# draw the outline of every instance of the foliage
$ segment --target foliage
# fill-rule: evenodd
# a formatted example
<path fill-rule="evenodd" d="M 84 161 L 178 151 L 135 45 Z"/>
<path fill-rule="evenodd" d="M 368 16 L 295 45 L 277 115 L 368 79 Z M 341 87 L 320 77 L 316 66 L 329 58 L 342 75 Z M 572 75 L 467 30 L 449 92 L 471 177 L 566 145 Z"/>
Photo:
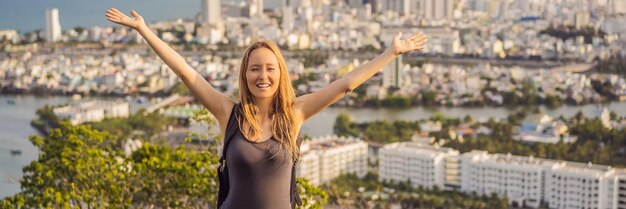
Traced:
<path fill-rule="evenodd" d="M 322 186 L 330 195 L 329 200 L 331 204 L 335 204 L 347 208 L 370 208 L 369 206 L 374 205 L 374 208 L 384 208 L 391 204 L 399 204 L 403 208 L 472 208 L 476 209 L 489 208 L 509 208 L 508 203 L 506 198 L 500 198 L 496 196 L 492 196 L 488 197 L 484 196 L 479 197 L 451 191 L 442 191 L 437 188 L 432 189 L 412 188 L 409 182 L 387 182 L 379 183 L 377 173 L 370 172 L 362 178 L 358 178 L 355 174 L 348 174 L 337 177 L 331 182 Z"/>
<path fill-rule="evenodd" d="M 167 147 L 150 144 L 146 144 L 140 149 L 133 153 L 130 158 L 133 165 L 134 171 L 131 181 L 134 185 L 131 189 L 133 198 L 136 206 L 143 208 L 148 208 L 153 206 L 181 208 L 206 208 L 207 205 L 211 205 L 215 202 L 217 191 L 217 175 L 215 167 L 217 160 L 216 156 L 208 152 L 188 149 L 184 146 L 174 149 Z"/>
<path fill-rule="evenodd" d="M 395 121 L 391 123 L 387 121 L 377 121 L 360 123 L 354 123 L 348 114 L 342 113 L 337 116 L 333 129 L 335 134 L 341 136 L 362 136 L 364 140 L 375 143 L 383 144 L 404 141 L 409 141 L 413 135 L 419 128 L 418 123 L 406 121 Z"/>
<path fill-rule="evenodd" d="M 73 127 L 63 122 L 58 129 L 54 129 L 45 139 L 36 135 L 30 138 L 31 142 L 41 150 L 38 160 L 32 162 L 24 168 L 24 175 L 21 181 L 22 192 L 12 198 L 22 198 L 26 201 L 17 203 L 16 208 L 39 208 L 100 207 L 114 207 L 129 204 L 131 200 L 128 190 L 129 185 L 127 180 L 132 172 L 131 168 L 127 164 L 120 156 L 120 151 L 114 148 L 120 145 L 110 134 L 92 130 L 87 126 L 79 126 Z"/>
<path fill-rule="evenodd" d="M 311 184 L 308 179 L 302 178 L 298 178 L 297 181 L 298 181 L 297 188 L 301 196 L 302 201 L 303 205 L 296 208 L 303 209 L 307 208 L 312 209 L 320 209 L 327 204 L 328 200 L 328 194 L 322 189 Z"/>
<path fill-rule="evenodd" d="M 411 107 L 412 103 L 412 99 L 411 97 L 393 96 L 389 96 L 382 101 L 382 105 L 385 107 L 397 107 L 406 108 Z"/>
<path fill-rule="evenodd" d="M 512 139 L 517 128 L 533 108 L 516 111 L 508 116 L 506 121 L 497 122 L 492 119 L 484 123 L 473 123 L 471 127 L 483 126 L 492 130 L 490 135 L 471 135 L 465 136 L 463 141 L 449 140 L 444 146 L 456 149 L 462 153 L 474 150 L 484 150 L 490 153 L 510 153 L 515 155 L 532 156 L 543 158 L 580 162 L 587 162 L 622 167 L 626 167 L 626 129 L 609 129 L 604 127 L 598 118 L 588 119 L 580 112 L 570 118 L 562 118 L 570 130 L 570 135 L 577 136 L 577 141 L 573 143 L 566 143 L 560 142 L 555 144 L 535 143 L 526 143 Z M 409 141 L 414 133 L 419 130 L 419 123 L 424 121 L 394 121 L 393 123 L 385 121 L 378 121 L 359 123 L 351 122 L 348 115 L 339 115 L 335 124 L 335 134 L 346 134 L 349 129 L 352 136 L 362 135 L 363 139 L 373 143 L 384 144 L 403 141 Z M 442 130 L 428 134 L 437 139 L 450 139 L 449 129 L 460 126 L 462 121 L 471 122 L 471 118 L 462 119 L 456 118 L 447 118 L 442 113 L 437 113 L 427 120 L 442 122 Z M 616 113 L 610 113 L 613 120 L 619 119 Z"/>
<path fill-rule="evenodd" d="M 167 124 L 172 124 L 173 120 L 156 112 L 145 114 L 145 110 L 141 109 L 127 118 L 106 118 L 99 122 L 87 122 L 86 125 L 89 125 L 96 130 L 105 131 L 121 138 L 125 138 L 130 137 L 133 131 L 142 131 L 149 136 L 156 134 L 162 131 Z M 67 122 L 67 121 L 57 117 L 53 111 L 53 106 L 47 105 L 37 111 L 38 118 L 32 121 L 31 125 L 38 129 L 41 133 L 46 134 L 55 128 L 60 128 L 62 122 Z"/>
<path fill-rule="evenodd" d="M 349 115 L 345 113 L 340 113 L 337 117 L 334 124 L 333 129 L 334 133 L 339 136 L 351 136 L 355 137 L 359 135 L 359 130 L 355 128 Z"/>
<path fill-rule="evenodd" d="M 24 168 L 24 174 L 20 183 L 23 191 L 0 201 L 0 208 L 171 208 L 215 208 L 217 190 L 217 162 L 216 147 L 197 149 L 182 146 L 175 148 L 146 143 L 127 156 L 122 149 L 124 141 L 115 134 L 97 130 L 88 125 L 71 126 L 68 122 L 59 121 L 59 125 L 45 137 L 31 136 L 30 141 L 41 150 L 39 158 Z M 304 204 L 302 208 L 321 208 L 326 204 L 328 196 L 319 188 L 311 185 L 303 178 L 298 185 Z M 116 122 L 133 127 L 143 128 L 154 126 L 149 124 L 144 126 L 136 124 L 143 120 L 160 120 L 156 115 L 138 114 L 126 121 L 122 119 L 107 122 L 105 127 L 112 128 Z M 209 120 L 199 113 L 194 118 L 198 120 Z"/>
<path fill-rule="evenodd" d="M 577 29 L 573 26 L 560 26 L 556 27 L 552 26 L 545 29 L 540 32 L 540 34 L 547 34 L 554 37 L 562 39 L 564 41 L 569 39 L 573 39 L 580 36 L 584 37 L 585 44 L 592 44 L 592 38 L 597 37 L 603 38 L 607 34 L 601 30 L 597 30 L 592 26 L 588 26 Z"/>
<path fill-rule="evenodd" d="M 599 61 L 595 67 L 594 71 L 595 70 L 599 72 L 606 73 L 611 73 L 620 75 L 626 78 L 626 56 L 623 56 L 617 53 L 614 54 L 612 54 L 609 58 L 602 60 Z"/>
<path fill-rule="evenodd" d="M 144 114 L 145 112 L 144 110 L 140 110 L 127 118 L 108 118 L 98 122 L 86 123 L 91 125 L 94 129 L 108 132 L 116 135 L 121 138 L 125 138 L 131 136 L 133 131 L 138 130 L 145 132 L 146 135 L 150 136 L 161 132 L 166 125 L 171 124 L 173 120 L 160 114 L 157 112 L 153 112 L 148 114 Z"/>
<path fill-rule="evenodd" d="M 188 149 L 183 146 L 173 149 L 147 143 L 128 157 L 121 152 L 119 140 L 109 133 L 92 130 L 88 125 L 72 126 L 63 122 L 59 128 L 54 130 L 46 137 L 33 136 L 30 141 L 41 149 L 40 158 L 24 168 L 24 175 L 21 182 L 22 192 L 12 197 L 6 198 L 0 205 L 18 208 L 127 208 L 132 207 L 153 208 L 181 207 L 188 208 L 204 208 L 215 202 L 216 186 L 216 171 L 214 166 L 217 161 L 216 157 L 208 152 Z"/>
<path fill-rule="evenodd" d="M 482 125 L 484 125 L 494 131 L 489 135 L 481 135 L 477 137 L 470 136 L 462 143 L 458 141 L 452 141 L 444 146 L 459 150 L 461 153 L 470 151 L 475 149 L 487 151 L 491 153 L 510 153 L 516 155 L 529 156 L 531 155 L 535 157 L 579 162 L 590 162 L 621 167 L 626 167 L 626 156 L 623 147 L 626 147 L 626 129 L 608 129 L 604 127 L 599 119 L 587 119 L 580 113 L 573 117 L 568 119 L 567 125 L 570 127 L 570 135 L 577 136 L 577 141 L 573 143 L 564 143 L 561 141 L 555 144 L 537 143 L 525 143 L 511 139 L 514 134 L 514 125 L 507 122 L 501 123 L 492 121 Z"/>
<path fill-rule="evenodd" d="M 56 116 L 53 111 L 54 106 L 45 105 L 45 106 L 41 108 L 36 111 L 36 116 L 37 114 L 38 118 L 31 121 L 31 125 L 35 128 L 40 132 L 46 134 L 54 128 L 59 126 L 61 119 Z"/>

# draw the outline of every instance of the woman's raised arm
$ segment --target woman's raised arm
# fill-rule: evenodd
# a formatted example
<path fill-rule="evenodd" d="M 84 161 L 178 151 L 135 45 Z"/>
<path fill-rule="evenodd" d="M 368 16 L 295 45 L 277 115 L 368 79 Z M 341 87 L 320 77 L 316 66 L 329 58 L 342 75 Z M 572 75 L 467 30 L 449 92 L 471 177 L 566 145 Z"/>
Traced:
<path fill-rule="evenodd" d="M 195 70 L 174 50 L 154 34 L 147 26 L 143 18 L 134 10 L 131 11 L 132 18 L 127 16 L 123 13 L 114 8 L 112 8 L 106 11 L 106 16 L 109 21 L 135 29 L 147 42 L 150 46 L 165 63 L 178 75 L 193 94 L 216 118 L 220 124 L 220 128 L 224 129 L 234 102 L 226 96 L 214 88 Z"/>
<path fill-rule="evenodd" d="M 351 91 L 366 81 L 387 64 L 397 57 L 397 55 L 411 51 L 420 50 L 424 48 L 427 41 L 428 41 L 426 36 L 420 33 L 416 34 L 409 38 L 404 40 L 400 39 L 403 34 L 400 33 L 394 37 L 391 47 L 387 48 L 384 52 L 369 62 L 358 67 L 343 77 L 331 83 L 327 86 L 313 93 L 301 96 L 296 99 L 296 109 L 301 115 L 302 121 L 306 120 L 338 100 L 344 96 L 347 92 Z"/>

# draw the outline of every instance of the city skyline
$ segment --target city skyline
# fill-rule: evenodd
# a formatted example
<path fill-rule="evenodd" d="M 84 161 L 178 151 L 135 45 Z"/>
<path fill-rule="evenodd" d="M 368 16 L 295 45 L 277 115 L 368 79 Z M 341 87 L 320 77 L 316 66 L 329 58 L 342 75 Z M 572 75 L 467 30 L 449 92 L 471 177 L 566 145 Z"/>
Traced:
<path fill-rule="evenodd" d="M 104 11 L 114 6 L 124 12 L 129 12 L 133 9 L 144 14 L 147 22 L 152 22 L 170 20 L 180 18 L 189 18 L 194 19 L 202 11 L 202 0 L 193 0 L 176 2 L 164 0 L 159 0 L 151 1 L 149 5 L 138 1 L 133 2 L 118 0 L 103 2 L 97 1 L 91 2 L 76 0 L 71 0 L 60 2 L 41 0 L 29 0 L 25 1 L 0 1 L 0 30 L 17 30 L 22 34 L 39 30 L 45 31 L 45 13 L 47 9 L 57 8 L 60 14 L 59 16 L 63 31 L 77 27 L 87 28 L 101 26 L 111 26 L 115 25 L 109 22 L 104 17 Z M 260 0 L 268 8 L 274 8 L 281 4 L 282 0 Z M 250 0 L 221 0 L 222 4 L 227 3 L 238 3 Z"/>

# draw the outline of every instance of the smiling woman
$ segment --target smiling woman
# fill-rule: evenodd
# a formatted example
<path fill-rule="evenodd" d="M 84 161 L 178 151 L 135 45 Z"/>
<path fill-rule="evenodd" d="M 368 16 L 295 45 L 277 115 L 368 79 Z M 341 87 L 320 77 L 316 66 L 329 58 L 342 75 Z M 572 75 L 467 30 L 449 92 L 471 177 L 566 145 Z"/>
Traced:
<path fill-rule="evenodd" d="M 377 57 L 316 92 L 306 95 L 296 97 L 290 81 L 284 59 L 277 45 L 271 41 L 261 41 L 253 43 L 244 53 L 239 73 L 239 102 L 233 101 L 215 89 L 185 62 L 183 58 L 154 34 L 146 25 L 142 16 L 133 10 L 130 17 L 113 8 L 106 11 L 106 16 L 109 21 L 133 28 L 141 35 L 158 55 L 182 80 L 195 96 L 217 119 L 224 139 L 224 145 L 220 168 L 220 192 L 218 200 L 218 208 L 294 208 L 299 199 L 295 187 L 295 177 L 294 168 L 299 156 L 298 132 L 305 121 L 340 99 L 348 92 L 360 85 L 402 53 L 423 49 L 427 41 L 426 36 L 418 33 L 406 39 L 401 39 L 401 32 L 394 38 L 391 46 Z"/>

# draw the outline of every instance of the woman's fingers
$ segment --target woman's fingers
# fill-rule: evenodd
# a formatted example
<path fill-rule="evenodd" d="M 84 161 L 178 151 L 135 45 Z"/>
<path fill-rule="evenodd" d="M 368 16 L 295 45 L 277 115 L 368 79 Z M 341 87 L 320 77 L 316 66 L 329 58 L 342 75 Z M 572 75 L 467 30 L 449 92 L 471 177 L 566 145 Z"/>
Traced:
<path fill-rule="evenodd" d="M 115 8 L 111 8 L 112 11 L 116 13 L 122 14 L 124 14 Z"/>
<path fill-rule="evenodd" d="M 107 9 L 107 14 L 115 15 L 119 14 L 113 9 L 109 9 L 108 11 Z"/>
<path fill-rule="evenodd" d="M 120 18 L 126 16 L 125 14 L 114 8 L 108 9 L 107 14 L 113 15 L 111 16 L 116 17 Z"/>
<path fill-rule="evenodd" d="M 428 39 L 426 38 L 428 37 L 423 34 L 420 33 L 416 34 L 413 36 L 409 38 L 409 40 L 414 41 L 420 41 L 424 39 Z"/>
<path fill-rule="evenodd" d="M 107 9 L 106 15 L 109 17 L 118 17 L 119 15 L 119 13 L 116 13 L 114 10 L 110 9 L 108 11 Z"/>
<path fill-rule="evenodd" d="M 425 44 L 428 40 L 428 39 L 427 37 L 423 37 L 423 38 L 415 40 L 414 42 L 420 45 L 421 45 Z"/>
<path fill-rule="evenodd" d="M 118 19 L 115 15 L 107 13 L 107 14 L 104 15 L 106 16 L 108 20 L 113 21 L 119 20 Z"/>

